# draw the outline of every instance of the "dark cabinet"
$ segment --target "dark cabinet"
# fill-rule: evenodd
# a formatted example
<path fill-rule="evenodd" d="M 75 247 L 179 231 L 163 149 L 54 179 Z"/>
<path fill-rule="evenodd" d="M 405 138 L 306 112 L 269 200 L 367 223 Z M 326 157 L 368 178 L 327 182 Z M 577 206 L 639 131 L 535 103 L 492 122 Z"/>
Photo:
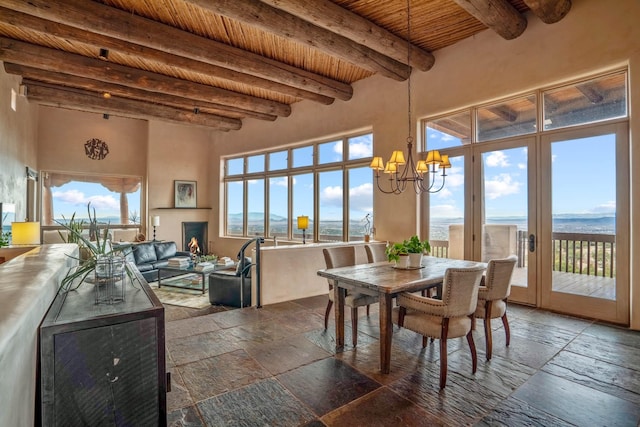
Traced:
<path fill-rule="evenodd" d="M 164 308 L 142 277 L 138 274 L 133 284 L 125 275 L 125 301 L 114 304 L 95 304 L 94 284 L 86 283 L 71 292 L 59 292 L 40 327 L 40 411 L 37 415 L 43 426 L 147 426 L 166 425 L 166 396 L 167 388 L 165 355 Z"/>

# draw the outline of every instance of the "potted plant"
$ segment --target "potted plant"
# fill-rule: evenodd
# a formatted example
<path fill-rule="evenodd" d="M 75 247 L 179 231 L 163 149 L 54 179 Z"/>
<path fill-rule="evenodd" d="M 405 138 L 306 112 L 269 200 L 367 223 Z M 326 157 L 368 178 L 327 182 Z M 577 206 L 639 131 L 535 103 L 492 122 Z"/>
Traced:
<path fill-rule="evenodd" d="M 386 252 L 389 262 L 394 261 L 399 268 L 418 268 L 421 266 L 422 256 L 424 252 L 430 252 L 430 245 L 427 240 L 421 241 L 417 235 L 413 235 L 410 239 L 395 243 L 387 247 Z"/>
<path fill-rule="evenodd" d="M 78 265 L 70 270 L 62 281 L 61 287 L 68 291 L 76 279 L 80 279 L 78 286 L 93 272 L 95 271 L 100 259 L 105 257 L 122 256 L 122 252 L 132 246 L 130 245 L 119 245 L 117 249 L 113 249 L 108 239 L 109 225 L 107 224 L 102 233 L 98 232 L 98 224 L 94 207 L 92 218 L 90 204 L 87 205 L 90 229 L 95 231 L 95 242 L 82 235 L 82 226 L 74 220 L 75 212 L 68 224 L 57 222 L 69 232 L 68 242 L 77 242 L 86 254 L 78 258 Z M 129 278 L 133 280 L 134 275 L 127 263 L 124 263 L 125 270 Z"/>

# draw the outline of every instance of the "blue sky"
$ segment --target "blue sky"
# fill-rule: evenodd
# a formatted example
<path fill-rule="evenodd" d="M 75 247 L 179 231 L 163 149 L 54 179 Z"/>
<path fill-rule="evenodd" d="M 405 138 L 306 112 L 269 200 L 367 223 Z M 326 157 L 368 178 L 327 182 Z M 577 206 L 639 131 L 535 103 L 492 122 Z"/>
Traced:
<path fill-rule="evenodd" d="M 552 190 L 554 214 L 611 214 L 615 212 L 615 182 L 614 135 L 605 135 L 576 140 L 553 143 L 551 149 L 554 186 Z M 487 216 L 526 216 L 527 172 L 527 148 L 514 148 L 483 153 L 485 181 L 485 207 Z M 119 217 L 119 193 L 112 193 L 99 184 L 73 182 L 53 189 L 55 217 L 60 218 L 61 214 L 68 218 L 76 211 L 78 216 L 85 217 L 87 203 L 91 202 L 99 217 Z M 432 217 L 463 217 L 463 188 L 464 180 L 462 159 L 454 157 L 447 178 L 445 188 L 432 196 Z M 372 171 L 367 167 L 349 170 L 350 219 L 358 220 L 373 211 L 372 205 L 374 186 L 371 181 Z M 341 171 L 329 171 L 319 174 L 321 218 L 327 220 L 341 220 L 343 202 L 342 175 Z M 313 174 L 307 173 L 293 176 L 293 215 L 313 215 Z M 283 176 L 269 180 L 271 198 L 268 202 L 272 214 L 287 217 L 287 179 Z M 349 159 L 367 158 L 372 155 L 372 138 L 368 135 L 349 140 Z M 343 161 L 341 140 L 319 145 L 319 162 L 328 163 Z M 460 145 L 460 140 L 431 129 L 428 134 L 430 147 L 451 147 Z M 240 184 L 230 184 L 234 195 L 228 210 L 232 213 L 241 211 L 243 195 Z M 286 151 L 271 154 L 269 160 L 271 170 L 286 170 Z M 249 197 L 248 212 L 263 212 L 263 197 Z M 302 149 L 293 156 L 301 165 L 312 161 L 311 152 Z M 128 195 L 130 211 L 139 211 L 140 191 Z M 258 170 L 264 165 L 265 155 L 250 157 L 249 167 Z M 254 186 L 263 185 L 263 180 L 249 182 L 249 195 L 261 194 Z"/>
<path fill-rule="evenodd" d="M 604 135 L 600 136 L 552 143 L 551 148 L 553 186 L 552 191 L 553 214 L 605 214 L 610 215 L 615 213 L 615 135 Z M 528 153 L 526 148 L 518 148 L 498 150 L 483 153 L 482 158 L 483 163 L 485 200 L 485 213 L 487 217 L 504 216 L 527 216 L 527 165 Z M 463 216 L 463 196 L 464 174 L 462 158 L 450 158 L 453 167 L 447 173 L 446 188 L 432 196 L 431 216 L 436 217 L 450 218 Z M 461 145 L 460 140 L 430 128 L 428 136 L 430 147 L 439 149 Z"/>
<path fill-rule="evenodd" d="M 68 220 L 76 211 L 76 217 L 87 218 L 87 204 L 91 201 L 91 209 L 95 208 L 96 214 L 98 218 L 105 217 L 120 217 L 120 193 L 113 193 L 100 184 L 95 183 L 77 182 L 78 181 L 65 184 L 59 187 L 52 188 L 52 195 L 54 202 L 54 218 L 59 219 L 63 214 Z M 128 194 L 129 212 L 136 211 L 139 218 L 140 212 L 140 191 Z"/>

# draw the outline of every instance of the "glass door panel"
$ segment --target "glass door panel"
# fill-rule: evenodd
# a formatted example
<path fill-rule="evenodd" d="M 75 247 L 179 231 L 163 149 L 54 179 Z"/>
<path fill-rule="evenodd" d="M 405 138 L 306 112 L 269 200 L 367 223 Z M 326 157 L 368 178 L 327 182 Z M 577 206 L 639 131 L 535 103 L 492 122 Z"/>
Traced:
<path fill-rule="evenodd" d="M 464 259 L 465 250 L 464 227 L 465 203 L 465 191 L 464 156 L 450 156 L 449 159 L 452 166 L 448 172 L 444 188 L 439 192 L 430 195 L 429 216 L 430 220 L 429 233 L 429 240 L 431 247 L 431 255 L 439 257 Z"/>
<path fill-rule="evenodd" d="M 532 201 L 535 196 L 535 181 L 533 174 L 535 162 L 529 152 L 534 153 L 534 139 L 526 141 L 513 141 L 504 143 L 478 146 L 480 153 L 476 155 L 475 176 L 479 178 L 477 193 L 481 197 L 475 197 L 474 248 L 481 255 L 473 257 L 487 263 L 492 259 L 506 258 L 512 255 L 518 257 L 512 280 L 512 294 L 510 299 L 529 304 L 535 304 L 535 286 L 529 286 L 531 274 L 529 265 L 535 266 L 534 252 L 529 251 L 529 235 L 535 235 L 535 212 Z"/>
<path fill-rule="evenodd" d="M 627 323 L 629 294 L 628 273 L 628 172 L 627 161 L 620 159 L 628 159 L 625 126 L 609 125 L 586 131 L 566 132 L 545 138 L 543 148 L 545 154 L 543 168 L 549 172 L 544 174 L 543 187 L 549 190 L 543 201 L 543 220 L 548 224 L 543 235 L 542 285 L 542 307 L 619 323 Z"/>

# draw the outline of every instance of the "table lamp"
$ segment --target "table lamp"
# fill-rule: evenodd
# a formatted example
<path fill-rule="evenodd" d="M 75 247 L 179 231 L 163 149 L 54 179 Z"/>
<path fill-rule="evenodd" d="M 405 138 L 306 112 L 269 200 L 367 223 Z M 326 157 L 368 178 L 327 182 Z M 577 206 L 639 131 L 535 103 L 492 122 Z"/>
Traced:
<path fill-rule="evenodd" d="M 303 244 L 307 243 L 306 242 L 306 230 L 308 227 L 308 216 L 298 216 L 297 219 L 297 228 L 302 230 L 303 232 Z"/>
<path fill-rule="evenodd" d="M 40 222 L 36 221 L 37 222 L 11 222 L 12 245 L 40 245 Z"/>
<path fill-rule="evenodd" d="M 153 241 L 157 240 L 156 239 L 156 226 L 157 228 L 160 224 L 160 217 L 158 216 L 154 216 L 152 217 L 153 233 Z"/>

